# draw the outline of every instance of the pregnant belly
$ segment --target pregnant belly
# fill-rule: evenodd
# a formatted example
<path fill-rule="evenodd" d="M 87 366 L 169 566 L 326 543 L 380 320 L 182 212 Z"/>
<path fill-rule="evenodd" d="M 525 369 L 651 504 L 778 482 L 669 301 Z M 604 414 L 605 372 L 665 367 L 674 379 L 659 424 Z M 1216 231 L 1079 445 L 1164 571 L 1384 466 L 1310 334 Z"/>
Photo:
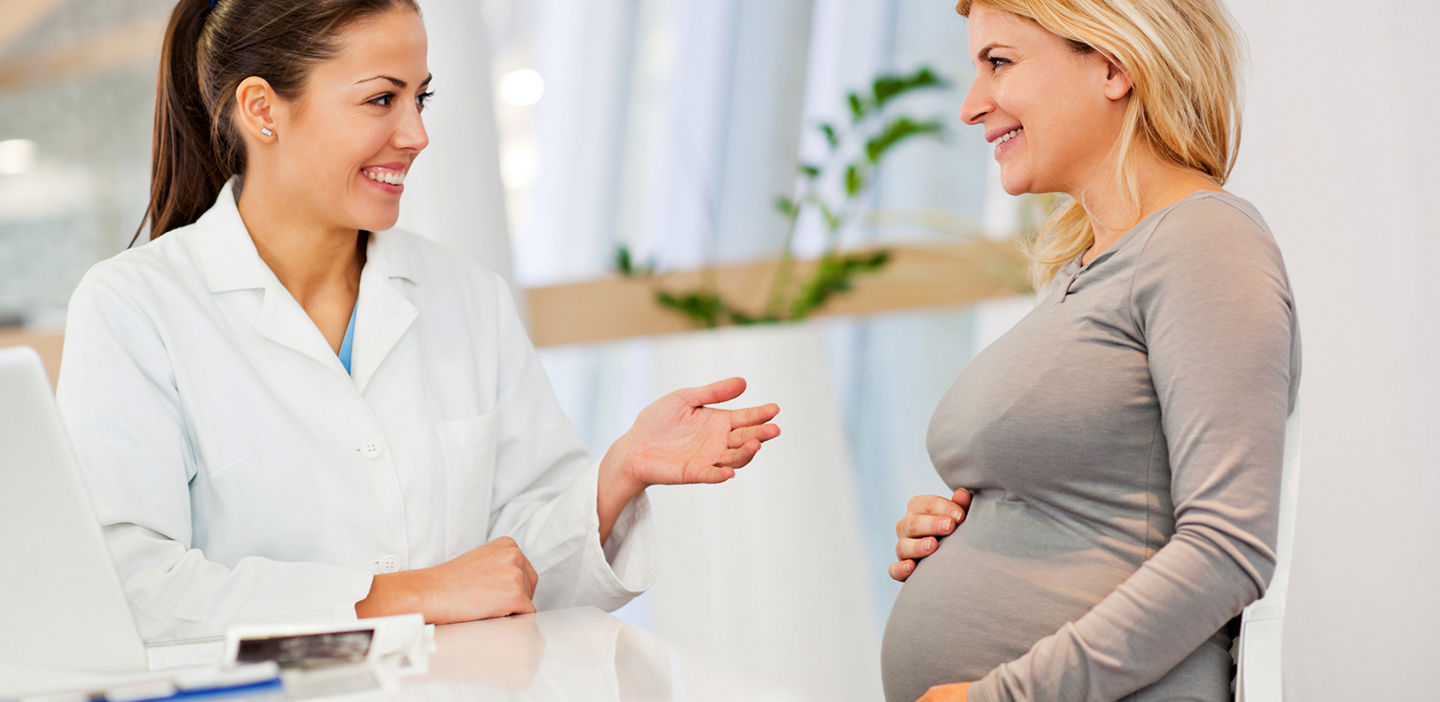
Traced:
<path fill-rule="evenodd" d="M 1017 501 L 976 498 L 966 520 L 954 534 L 942 540 L 938 551 L 920 562 L 899 593 L 886 626 L 882 651 L 882 670 L 887 700 L 914 700 L 934 684 L 978 680 L 997 665 L 1023 655 L 1037 641 L 1084 614 L 1136 570 L 1144 551 L 1103 544 L 1093 531 L 1076 524 L 1068 524 Z M 1116 554 L 1116 550 L 1137 554 L 1129 559 Z"/>

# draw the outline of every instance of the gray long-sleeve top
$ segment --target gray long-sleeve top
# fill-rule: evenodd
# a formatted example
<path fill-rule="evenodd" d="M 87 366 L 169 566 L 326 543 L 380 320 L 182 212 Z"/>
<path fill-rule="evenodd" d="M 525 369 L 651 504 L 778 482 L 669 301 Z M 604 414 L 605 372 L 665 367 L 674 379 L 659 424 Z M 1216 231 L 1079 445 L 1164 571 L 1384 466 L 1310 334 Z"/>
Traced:
<path fill-rule="evenodd" d="M 1074 260 L 1062 268 L 1033 311 L 971 363 L 943 398 L 931 421 L 927 443 L 935 467 L 950 489 L 967 488 L 976 494 L 966 521 L 919 565 L 898 596 L 886 628 L 882 659 L 886 697 L 892 702 L 915 699 L 932 685 L 972 680 L 971 702 L 1007 700 L 1229 699 L 1230 662 L 1225 624 L 1262 593 L 1273 572 L 1279 483 L 1286 418 L 1293 407 L 1299 380 L 1300 346 L 1293 300 L 1280 252 L 1258 212 L 1247 202 L 1228 193 L 1200 191 L 1147 217 L 1086 266 Z"/>

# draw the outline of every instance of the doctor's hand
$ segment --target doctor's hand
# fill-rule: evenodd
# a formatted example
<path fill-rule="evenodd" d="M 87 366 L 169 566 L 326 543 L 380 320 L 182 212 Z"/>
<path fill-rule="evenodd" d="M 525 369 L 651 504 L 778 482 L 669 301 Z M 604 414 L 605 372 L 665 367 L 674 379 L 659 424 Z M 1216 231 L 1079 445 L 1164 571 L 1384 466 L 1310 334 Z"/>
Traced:
<path fill-rule="evenodd" d="M 773 403 L 735 410 L 713 408 L 707 405 L 725 402 L 740 396 L 747 386 L 743 378 L 731 378 L 700 387 L 680 389 L 661 398 L 641 412 L 631 429 L 610 448 L 600 466 L 598 504 L 602 544 L 619 513 L 629 501 L 650 485 L 669 484 L 720 483 L 734 477 L 736 470 L 749 464 L 763 443 L 780 435 L 779 426 L 769 423 L 778 413 L 780 408 Z"/>
<path fill-rule="evenodd" d="M 744 392 L 747 383 L 741 378 L 732 378 L 701 387 L 680 389 L 661 398 L 641 412 L 629 432 L 615 444 L 626 452 L 620 467 L 626 477 L 641 485 L 709 483 L 725 482 L 751 461 L 763 443 L 780 435 L 779 426 L 767 423 L 779 413 L 779 407 L 773 403 L 744 409 L 731 410 L 712 408 L 707 405 L 733 400 Z"/>
<path fill-rule="evenodd" d="M 918 560 L 932 554 L 938 547 L 938 539 L 953 532 L 964 520 L 972 501 L 971 493 L 963 488 L 955 491 L 950 500 L 939 496 L 923 495 L 911 499 L 907 508 L 907 514 L 897 523 L 896 530 L 898 539 L 896 549 L 897 561 L 889 566 L 889 576 L 898 581 L 905 581 L 914 570 Z"/>
<path fill-rule="evenodd" d="M 532 600 L 539 576 L 513 539 L 507 535 L 465 553 L 450 561 L 428 568 L 375 575 L 369 595 L 354 606 L 359 617 L 370 617 L 419 612 L 427 623 L 444 624 L 536 612 Z"/>

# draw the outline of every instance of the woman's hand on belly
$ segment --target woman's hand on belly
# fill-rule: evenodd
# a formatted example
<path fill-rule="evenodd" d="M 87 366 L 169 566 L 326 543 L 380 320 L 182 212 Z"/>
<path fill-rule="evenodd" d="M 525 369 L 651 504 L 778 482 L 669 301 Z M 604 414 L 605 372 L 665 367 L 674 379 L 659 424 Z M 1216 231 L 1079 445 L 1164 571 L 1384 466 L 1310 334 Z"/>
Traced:
<path fill-rule="evenodd" d="M 968 689 L 971 683 L 967 682 L 932 686 L 917 702 L 966 702 L 968 698 Z"/>
<path fill-rule="evenodd" d="M 972 499 L 970 492 L 962 488 L 954 492 L 951 499 L 933 495 L 923 495 L 912 498 L 908 505 L 906 514 L 897 524 L 896 531 L 898 539 L 896 549 L 897 562 L 889 566 L 889 576 L 898 581 L 905 581 L 914 570 L 918 560 L 934 553 L 938 546 L 938 539 L 953 532 L 964 520 Z"/>
<path fill-rule="evenodd" d="M 370 593 L 354 607 L 361 618 L 416 612 L 423 614 L 428 623 L 440 624 L 492 618 L 534 612 L 533 597 L 539 576 L 513 539 L 507 536 L 498 538 L 442 564 L 428 568 L 375 575 Z"/>

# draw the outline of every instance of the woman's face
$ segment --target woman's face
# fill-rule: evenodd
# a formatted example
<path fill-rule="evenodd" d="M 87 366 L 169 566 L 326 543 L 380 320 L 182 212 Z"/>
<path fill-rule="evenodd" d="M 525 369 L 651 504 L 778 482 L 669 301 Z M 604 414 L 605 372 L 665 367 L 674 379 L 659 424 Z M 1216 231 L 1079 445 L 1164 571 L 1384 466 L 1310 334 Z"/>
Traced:
<path fill-rule="evenodd" d="M 339 53 L 313 68 L 302 93 L 295 101 L 286 101 L 276 116 L 275 173 L 265 175 L 276 178 L 304 209 L 324 226 L 352 230 L 380 231 L 392 227 L 398 218 L 403 181 L 417 155 L 429 142 L 420 114 L 428 96 L 427 41 L 421 18 L 412 10 L 400 9 L 355 22 L 341 32 Z"/>
<path fill-rule="evenodd" d="M 1097 51 L 1077 52 L 1068 41 L 1015 14 L 976 3 L 968 17 L 968 36 L 977 75 L 961 108 L 961 119 L 968 124 L 984 126 L 986 140 L 993 145 L 1005 190 L 1010 194 L 1054 192 L 1080 193 L 1105 160 L 1120 133 L 1130 82 Z"/>

